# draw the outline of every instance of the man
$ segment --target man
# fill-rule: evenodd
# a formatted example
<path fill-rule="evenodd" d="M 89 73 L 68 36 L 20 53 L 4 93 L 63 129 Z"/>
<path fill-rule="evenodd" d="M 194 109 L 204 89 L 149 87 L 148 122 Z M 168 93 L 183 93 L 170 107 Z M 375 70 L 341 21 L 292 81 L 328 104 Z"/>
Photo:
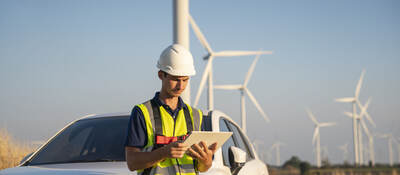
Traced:
<path fill-rule="evenodd" d="M 202 112 L 184 103 L 180 96 L 186 87 L 190 76 L 196 75 L 193 63 L 193 57 L 187 49 L 180 45 L 176 44 L 170 46 L 163 51 L 157 64 L 159 69 L 158 76 L 162 83 L 161 92 L 157 92 L 154 98 L 142 104 L 137 105 L 133 108 L 128 128 L 128 134 L 125 145 L 127 163 L 129 170 L 133 171 L 137 170 L 139 174 L 143 175 L 152 174 L 172 174 L 176 175 L 181 174 L 189 175 L 207 171 L 212 166 L 212 157 L 216 149 L 216 142 L 209 147 L 203 142 L 192 145 L 186 145 L 181 142 L 187 135 L 191 131 L 205 130 L 202 119 L 203 119 Z"/>

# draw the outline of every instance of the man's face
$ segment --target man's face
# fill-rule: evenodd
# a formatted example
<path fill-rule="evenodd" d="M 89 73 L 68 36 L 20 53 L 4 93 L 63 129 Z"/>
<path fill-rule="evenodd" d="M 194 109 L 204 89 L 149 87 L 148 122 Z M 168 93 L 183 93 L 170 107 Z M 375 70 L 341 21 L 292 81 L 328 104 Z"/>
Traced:
<path fill-rule="evenodd" d="M 168 96 L 173 97 L 179 97 L 181 94 L 185 89 L 188 83 L 189 77 L 190 76 L 176 76 L 170 75 L 164 72 L 159 71 L 159 77 L 162 81 L 162 90 L 165 91 Z"/>

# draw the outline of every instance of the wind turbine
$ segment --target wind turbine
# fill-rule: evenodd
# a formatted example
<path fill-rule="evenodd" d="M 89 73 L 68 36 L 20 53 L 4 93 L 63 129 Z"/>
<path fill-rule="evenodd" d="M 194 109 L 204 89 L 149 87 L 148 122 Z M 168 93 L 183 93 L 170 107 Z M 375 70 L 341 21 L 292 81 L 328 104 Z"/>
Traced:
<path fill-rule="evenodd" d="M 316 119 L 312 113 L 309 109 L 306 109 L 307 112 L 310 118 L 313 122 L 315 125 L 314 133 L 313 135 L 312 144 L 315 145 L 316 143 L 316 159 L 317 167 L 321 167 L 321 159 L 320 142 L 320 132 L 319 134 L 320 127 L 326 127 L 335 125 L 336 123 L 331 122 L 319 123 Z"/>
<path fill-rule="evenodd" d="M 359 165 L 359 144 L 358 146 L 359 140 L 358 132 L 360 129 L 358 123 L 357 125 L 356 112 L 356 104 L 358 104 L 358 106 L 362 106 L 361 105 L 359 101 L 359 96 L 362 83 L 365 72 L 365 70 L 363 70 L 361 74 L 360 78 L 357 84 L 354 97 L 350 97 L 342 98 L 335 99 L 336 102 L 352 103 L 353 113 L 353 140 L 354 146 L 355 164 L 358 165 Z"/>
<path fill-rule="evenodd" d="M 194 103 L 194 106 L 197 106 L 207 78 L 208 78 L 208 110 L 212 110 L 214 107 L 213 83 L 212 67 L 214 57 L 224 57 L 241 56 L 258 55 L 271 54 L 274 52 L 270 51 L 232 51 L 230 50 L 217 52 L 213 51 L 211 47 L 203 34 L 193 18 L 189 15 L 188 18 L 194 32 L 196 36 L 199 40 L 201 44 L 206 50 L 209 53 L 203 59 L 208 60 L 201 79 Z"/>
<path fill-rule="evenodd" d="M 280 162 L 280 146 L 284 146 L 287 145 L 281 142 L 278 141 L 276 142 L 271 146 L 270 150 L 271 152 L 274 148 L 276 151 L 276 164 L 278 167 L 281 163 Z"/>
<path fill-rule="evenodd" d="M 244 84 L 228 85 L 215 85 L 214 87 L 215 89 L 232 90 L 239 90 L 241 94 L 241 123 L 243 131 L 245 134 L 247 130 L 246 126 L 246 119 L 245 100 L 245 94 L 248 96 L 265 120 L 266 122 L 270 122 L 270 120 L 261 107 L 253 95 L 247 87 L 249 81 L 253 72 L 260 55 L 257 55 L 250 67 L 246 75 L 246 77 L 243 83 Z"/>
<path fill-rule="evenodd" d="M 343 151 L 343 160 L 344 162 L 348 162 L 348 143 L 345 143 L 345 144 L 338 147 L 339 149 Z"/>
<path fill-rule="evenodd" d="M 369 97 L 365 105 L 363 106 L 359 101 L 358 103 L 361 111 L 357 121 L 358 121 L 358 130 L 359 136 L 358 138 L 360 155 L 360 164 L 363 164 L 364 162 L 363 155 L 364 150 L 363 152 L 364 147 L 363 145 L 361 128 L 362 127 L 363 127 L 366 134 L 369 133 L 369 132 L 363 119 L 364 115 L 370 123 L 371 124 L 375 127 L 376 127 L 375 123 L 370 116 L 367 111 L 367 109 L 370 103 L 371 99 Z M 372 141 L 370 140 L 374 138 L 369 137 L 369 141 L 371 149 L 372 148 L 373 148 L 373 140 Z M 373 158 L 373 150 L 372 153 L 370 152 L 370 157 L 371 155 L 371 153 Z M 361 125 L 361 127 L 359 126 Z M 365 131 L 366 130 L 368 131 Z M 372 147 L 371 146 L 372 144 Z"/>
<path fill-rule="evenodd" d="M 389 162 L 390 166 L 393 166 L 393 151 L 392 147 L 393 135 L 391 134 L 379 134 L 381 135 L 376 135 L 381 138 L 386 138 L 388 140 L 389 156 Z"/>
<path fill-rule="evenodd" d="M 370 116 L 367 111 L 367 109 L 371 101 L 371 97 L 370 99 L 369 97 L 365 105 L 360 105 L 360 111 L 361 109 L 360 115 L 355 114 L 355 117 L 363 129 L 365 134 L 367 135 L 369 144 L 369 156 L 373 166 L 375 164 L 373 140 L 373 134 L 370 133 L 368 129 L 366 124 L 363 119 L 363 116 L 365 116 L 371 124 L 375 127 L 376 127 L 375 123 Z M 360 156 L 360 161 L 361 165 L 363 163 L 363 159 L 362 155 L 363 151 L 362 133 L 361 130 L 358 130 L 359 137 L 358 142 L 359 140 Z M 346 115 L 350 117 L 353 118 L 353 114 L 349 112 L 345 112 L 345 116 Z"/>

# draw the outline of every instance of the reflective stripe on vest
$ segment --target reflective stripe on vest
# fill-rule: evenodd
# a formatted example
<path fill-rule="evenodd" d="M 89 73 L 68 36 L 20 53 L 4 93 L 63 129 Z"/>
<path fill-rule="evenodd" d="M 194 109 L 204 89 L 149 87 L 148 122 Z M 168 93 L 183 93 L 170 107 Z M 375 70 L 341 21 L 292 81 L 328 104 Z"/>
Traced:
<path fill-rule="evenodd" d="M 196 174 L 193 163 L 193 159 L 189 155 L 184 154 L 183 158 L 175 159 L 167 159 L 157 164 L 151 169 L 150 174 L 169 174 L 194 175 Z M 176 117 L 176 122 L 174 119 L 162 106 L 158 106 L 161 119 L 162 127 L 162 135 L 169 137 L 187 135 L 187 129 L 184 109 L 181 109 Z M 155 136 L 157 132 L 155 128 L 156 124 L 154 117 L 154 113 L 159 111 L 154 111 L 153 110 L 150 100 L 142 104 L 138 105 L 142 112 L 145 120 L 147 131 L 147 139 L 148 141 L 146 145 L 142 150 L 144 152 L 149 152 L 153 150 L 155 141 Z M 202 116 L 202 112 L 200 110 L 193 108 L 186 104 L 190 115 L 191 120 L 191 124 L 193 127 L 192 131 L 201 131 Z M 138 170 L 139 175 L 143 173 L 143 170 Z"/>

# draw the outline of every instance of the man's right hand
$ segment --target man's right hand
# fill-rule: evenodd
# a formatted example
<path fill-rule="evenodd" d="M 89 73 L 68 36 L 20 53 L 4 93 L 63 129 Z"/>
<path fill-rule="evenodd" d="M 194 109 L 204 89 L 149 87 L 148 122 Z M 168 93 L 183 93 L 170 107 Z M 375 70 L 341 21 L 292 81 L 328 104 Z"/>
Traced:
<path fill-rule="evenodd" d="M 125 147 L 126 157 L 128 167 L 130 171 L 134 171 L 136 170 L 143 169 L 151 167 L 159 162 L 163 161 L 167 158 L 182 158 L 184 154 L 187 150 L 188 146 L 182 143 L 178 142 L 174 142 L 162 147 L 157 149 L 150 152 L 142 152 L 140 148 L 130 147 Z"/>
<path fill-rule="evenodd" d="M 167 158 L 182 158 L 188 148 L 188 146 L 182 143 L 178 142 L 173 142 L 161 148 L 162 150 L 163 148 L 163 155 Z"/>

